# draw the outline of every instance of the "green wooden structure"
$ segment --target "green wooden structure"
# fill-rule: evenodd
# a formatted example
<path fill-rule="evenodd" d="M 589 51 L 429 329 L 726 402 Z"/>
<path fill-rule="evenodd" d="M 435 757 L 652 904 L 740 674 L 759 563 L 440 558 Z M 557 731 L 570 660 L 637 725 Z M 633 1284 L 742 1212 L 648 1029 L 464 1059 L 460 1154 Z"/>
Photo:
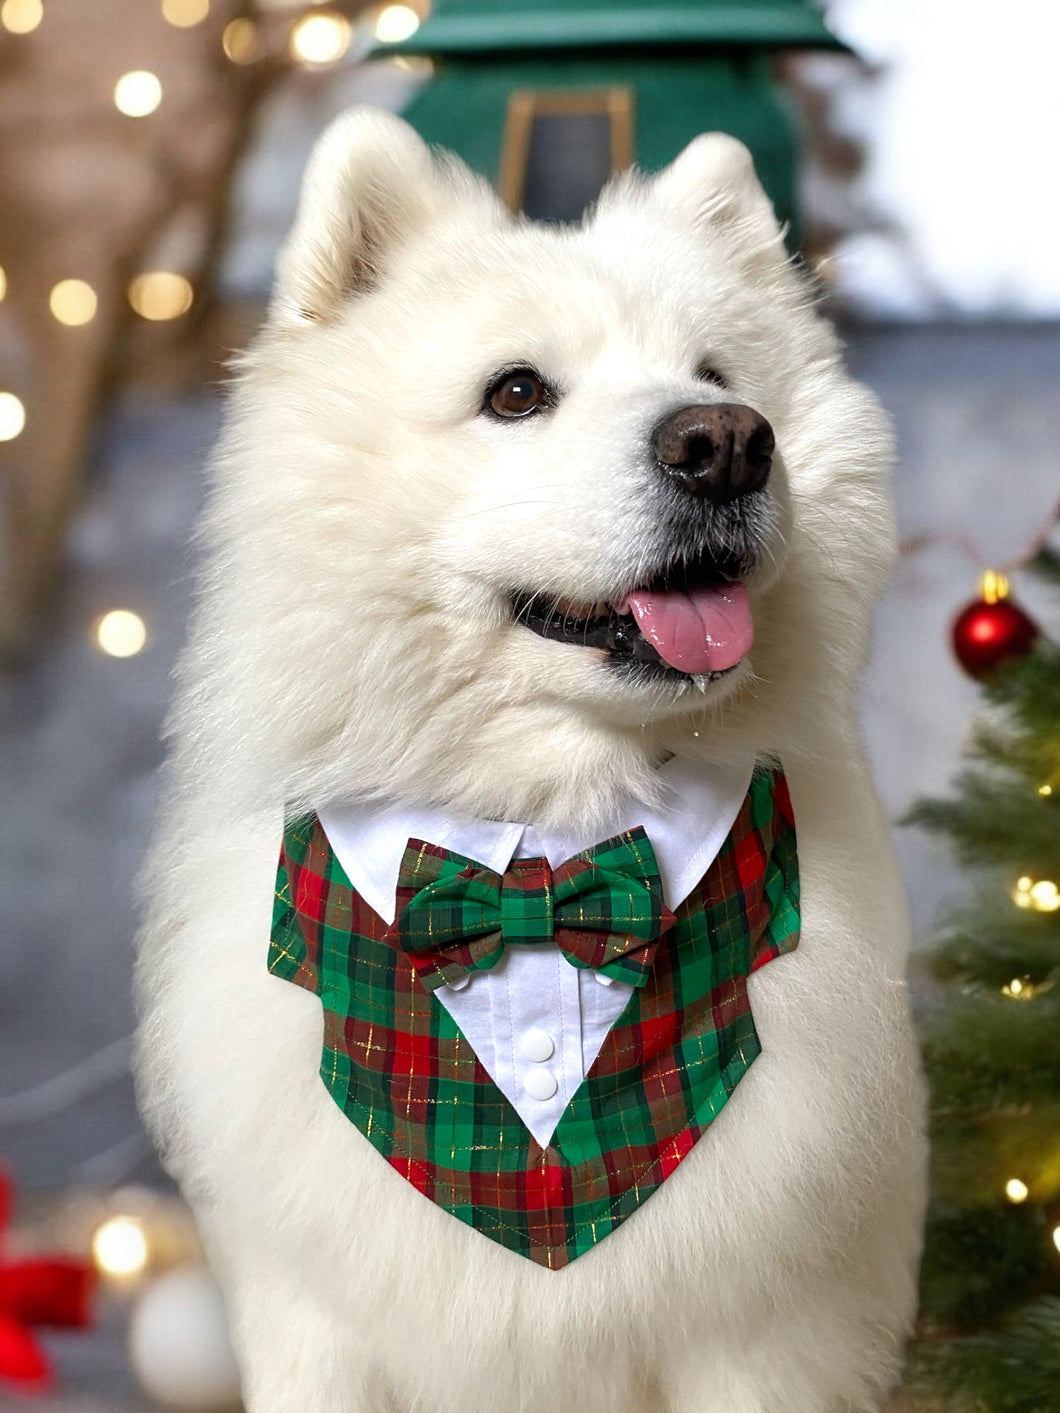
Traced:
<path fill-rule="evenodd" d="M 669 0 L 638 4 L 624 0 L 437 0 L 430 16 L 411 38 L 375 51 L 429 56 L 435 62 L 435 76 L 417 95 L 405 115 L 427 140 L 451 149 L 494 182 L 510 205 L 546 219 L 574 219 L 611 172 L 633 162 L 650 171 L 664 166 L 698 132 L 721 129 L 746 142 L 781 218 L 796 225 L 795 175 L 799 133 L 795 113 L 770 70 L 776 52 L 798 47 L 843 48 L 827 29 L 812 0 Z"/>

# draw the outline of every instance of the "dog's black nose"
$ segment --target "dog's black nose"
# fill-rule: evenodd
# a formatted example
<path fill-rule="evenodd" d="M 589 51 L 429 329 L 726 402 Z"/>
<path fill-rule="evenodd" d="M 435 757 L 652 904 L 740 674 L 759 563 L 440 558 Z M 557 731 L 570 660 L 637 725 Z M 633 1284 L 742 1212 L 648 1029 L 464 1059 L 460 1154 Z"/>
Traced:
<path fill-rule="evenodd" d="M 775 442 L 773 430 L 765 418 L 748 406 L 732 403 L 714 405 L 695 405 L 679 409 L 667 417 L 652 434 L 653 453 L 663 470 L 691 494 L 719 503 L 729 502 L 764 487 L 770 473 Z"/>

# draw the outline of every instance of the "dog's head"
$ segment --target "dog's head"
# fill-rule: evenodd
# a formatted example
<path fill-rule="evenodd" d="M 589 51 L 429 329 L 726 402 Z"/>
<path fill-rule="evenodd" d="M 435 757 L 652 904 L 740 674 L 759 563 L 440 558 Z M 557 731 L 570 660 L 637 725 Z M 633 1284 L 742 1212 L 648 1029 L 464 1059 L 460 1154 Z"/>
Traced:
<path fill-rule="evenodd" d="M 454 159 L 435 157 L 400 119 L 360 110 L 339 120 L 319 143 L 307 175 L 297 223 L 284 251 L 267 329 L 247 360 L 216 494 L 217 538 L 233 561 L 230 593 L 245 663 L 288 794 L 320 798 L 352 789 L 442 800 L 465 809 L 514 817 L 586 811 L 672 750 L 782 750 L 845 701 L 862 652 L 866 612 L 891 544 L 883 482 L 888 435 L 873 401 L 841 373 L 833 334 L 811 308 L 812 291 L 786 258 L 781 232 L 742 145 L 720 134 L 698 138 L 661 175 L 618 178 L 579 227 L 549 227 L 514 218 Z"/>

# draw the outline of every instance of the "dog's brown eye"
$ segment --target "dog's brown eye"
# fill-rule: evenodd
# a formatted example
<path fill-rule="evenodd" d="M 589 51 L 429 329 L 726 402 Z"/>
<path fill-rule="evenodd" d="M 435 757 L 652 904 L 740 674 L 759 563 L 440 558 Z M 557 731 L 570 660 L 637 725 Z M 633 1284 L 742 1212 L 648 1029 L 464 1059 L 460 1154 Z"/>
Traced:
<path fill-rule="evenodd" d="M 505 375 L 489 392 L 489 406 L 498 416 L 509 418 L 522 418 L 548 402 L 548 394 L 544 384 L 537 374 L 530 370 L 521 370 Z"/>
<path fill-rule="evenodd" d="M 696 372 L 696 376 L 699 380 L 713 384 L 721 388 L 728 388 L 729 384 L 725 377 L 713 367 L 708 364 L 704 364 L 697 368 Z"/>

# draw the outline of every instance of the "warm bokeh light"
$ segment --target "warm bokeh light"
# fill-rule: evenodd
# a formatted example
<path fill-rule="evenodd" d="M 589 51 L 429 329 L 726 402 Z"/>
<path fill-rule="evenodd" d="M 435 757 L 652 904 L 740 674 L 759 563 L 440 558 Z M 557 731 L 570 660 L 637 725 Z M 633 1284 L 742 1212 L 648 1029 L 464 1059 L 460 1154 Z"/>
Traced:
<path fill-rule="evenodd" d="M 1010 1178 L 1005 1185 L 1005 1193 L 1008 1200 L 1014 1204 L 1019 1204 L 1025 1201 L 1029 1195 L 1029 1188 L 1020 1178 Z"/>
<path fill-rule="evenodd" d="M 1030 890 L 1031 905 L 1035 910 L 1045 912 L 1052 912 L 1060 910 L 1060 890 L 1055 882 L 1048 880 L 1042 880 L 1033 884 Z"/>
<path fill-rule="evenodd" d="M 410 6 L 402 4 L 387 4 L 380 12 L 375 21 L 374 33 L 377 40 L 384 43 L 395 43 L 403 41 L 415 33 L 421 24 L 420 16 Z"/>
<path fill-rule="evenodd" d="M 137 1219 L 125 1216 L 115 1216 L 102 1223 L 93 1236 L 92 1243 L 93 1258 L 99 1270 L 111 1276 L 132 1276 L 144 1270 L 148 1259 L 148 1245 L 142 1225 Z"/>
<path fill-rule="evenodd" d="M 980 597 L 988 604 L 992 605 L 1007 599 L 1010 594 L 1010 586 L 1008 578 L 1004 573 L 990 569 L 983 573 L 980 580 Z"/>
<path fill-rule="evenodd" d="M 30 33 L 39 26 L 43 18 L 43 5 L 41 0 L 5 0 L 0 9 L 0 22 L 10 33 L 21 34 Z"/>
<path fill-rule="evenodd" d="M 290 55 L 300 62 L 311 64 L 325 64 L 334 63 L 344 55 L 349 47 L 352 33 L 349 20 L 342 14 L 331 12 L 316 12 L 303 17 L 292 27 L 289 43 Z"/>
<path fill-rule="evenodd" d="M 1035 988 L 1028 978 L 1015 977 L 1001 987 L 1001 994 L 1011 999 L 1024 1000 L 1031 1000 L 1035 993 Z"/>
<path fill-rule="evenodd" d="M 1053 793 L 1052 784 L 1046 783 L 1039 786 L 1037 792 L 1041 797 L 1046 798 L 1051 797 Z"/>
<path fill-rule="evenodd" d="M 130 283 L 128 294 L 129 302 L 136 313 L 147 320 L 160 321 L 179 317 L 190 309 L 194 298 L 194 292 L 191 284 L 182 274 L 166 271 L 152 271 L 136 276 Z"/>
<path fill-rule="evenodd" d="M 1052 1237 L 1055 1248 L 1060 1252 L 1060 1225 L 1059 1225 L 1053 1229 Z"/>
<path fill-rule="evenodd" d="M 422 55 L 394 55 L 389 57 L 384 61 L 397 70 L 423 81 L 430 79 L 436 70 L 434 63 L 429 57 Z"/>
<path fill-rule="evenodd" d="M 209 14 L 209 0 L 162 0 L 161 8 L 163 17 L 168 23 L 181 28 L 189 28 L 202 22 Z"/>
<path fill-rule="evenodd" d="M 254 62 L 259 56 L 260 50 L 258 29 L 254 22 L 247 18 L 238 18 L 229 22 L 225 27 L 222 34 L 222 46 L 225 54 L 233 62 L 240 64 L 248 64 Z"/>
<path fill-rule="evenodd" d="M 1013 900 L 1018 907 L 1050 913 L 1060 910 L 1060 890 L 1055 882 L 1047 879 L 1035 881 L 1028 876 L 1022 876 L 1017 881 L 1012 893 Z"/>
<path fill-rule="evenodd" d="M 121 113 L 127 116 L 137 118 L 146 116 L 154 112 L 160 105 L 162 98 L 162 84 L 154 73 L 144 70 L 134 70 L 123 74 L 116 83 L 113 96 L 115 105 Z"/>
<path fill-rule="evenodd" d="M 0 302 L 2 302 L 6 295 L 7 289 L 7 280 L 6 273 L 2 267 L 0 267 Z"/>
<path fill-rule="evenodd" d="M 83 280 L 72 278 L 60 281 L 52 288 L 49 299 L 49 304 L 52 314 L 58 322 L 70 326 L 78 326 L 91 322 L 97 310 L 98 300 L 93 287 Z"/>
<path fill-rule="evenodd" d="M 0 392 L 0 442 L 13 440 L 19 436 L 25 425 L 26 418 L 25 409 L 20 399 L 10 392 Z"/>
<path fill-rule="evenodd" d="M 95 623 L 93 633 L 97 646 L 108 656 L 123 658 L 137 655 L 145 647 L 147 635 L 145 624 L 140 616 L 131 610 L 116 609 L 103 614 Z"/>

